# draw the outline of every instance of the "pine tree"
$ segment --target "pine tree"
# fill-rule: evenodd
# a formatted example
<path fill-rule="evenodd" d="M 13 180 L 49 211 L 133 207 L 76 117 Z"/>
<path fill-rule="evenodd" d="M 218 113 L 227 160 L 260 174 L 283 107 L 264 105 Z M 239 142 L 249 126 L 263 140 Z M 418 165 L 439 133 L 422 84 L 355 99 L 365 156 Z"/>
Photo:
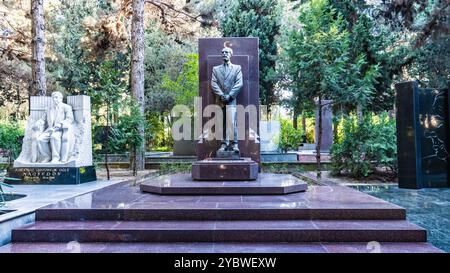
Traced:
<path fill-rule="evenodd" d="M 260 82 L 260 100 L 261 104 L 270 106 L 276 102 L 275 89 L 275 70 L 277 51 L 277 45 L 276 38 L 280 31 L 281 7 L 279 0 L 237 0 L 224 15 L 220 22 L 220 27 L 224 37 L 259 37 L 259 56 Z"/>

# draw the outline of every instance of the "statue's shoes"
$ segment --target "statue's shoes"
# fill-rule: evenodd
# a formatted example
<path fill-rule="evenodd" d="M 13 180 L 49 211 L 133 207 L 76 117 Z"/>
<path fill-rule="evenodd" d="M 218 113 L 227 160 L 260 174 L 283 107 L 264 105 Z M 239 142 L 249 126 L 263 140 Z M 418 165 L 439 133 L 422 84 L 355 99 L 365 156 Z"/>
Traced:
<path fill-rule="evenodd" d="M 222 152 L 226 151 L 227 147 L 227 145 L 225 144 L 221 144 L 221 147 L 217 150 Z"/>
<path fill-rule="evenodd" d="M 39 162 L 41 163 L 47 163 L 51 161 L 50 158 L 44 158 L 44 159 Z"/>
<path fill-rule="evenodd" d="M 57 164 L 61 162 L 57 159 L 54 159 L 50 162 L 53 164 Z"/>

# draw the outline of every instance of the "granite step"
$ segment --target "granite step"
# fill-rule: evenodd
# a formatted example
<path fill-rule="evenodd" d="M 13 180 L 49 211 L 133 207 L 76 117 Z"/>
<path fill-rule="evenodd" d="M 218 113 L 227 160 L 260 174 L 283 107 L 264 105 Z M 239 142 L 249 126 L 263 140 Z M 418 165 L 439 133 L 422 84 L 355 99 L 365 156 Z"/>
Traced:
<path fill-rule="evenodd" d="M 149 204 L 153 208 L 102 209 L 98 208 L 94 209 L 60 209 L 44 208 L 36 211 L 36 221 L 46 221 L 50 220 L 69 221 L 86 221 L 90 220 L 113 221 L 137 221 L 160 220 L 406 220 L 406 212 L 403 208 L 391 206 L 385 206 L 361 208 L 308 208 L 307 206 L 301 207 L 284 207 L 277 203 L 268 203 L 263 206 L 259 203 L 231 203 L 211 204 L 212 205 L 203 204 L 163 204 L 159 203 Z"/>
<path fill-rule="evenodd" d="M 306 182 L 294 176 L 287 174 L 280 174 L 262 173 L 258 175 L 258 168 L 256 163 L 252 161 L 234 161 L 229 164 L 222 161 L 204 160 L 195 162 L 192 167 L 192 177 L 188 174 L 176 174 L 164 175 L 154 178 L 148 179 L 139 185 L 141 192 L 146 193 L 162 195 L 195 195 L 199 196 L 204 195 L 282 195 L 306 191 L 308 187 Z M 230 176 L 230 180 L 223 180 L 222 175 L 226 177 L 229 170 L 236 175 Z"/>
<path fill-rule="evenodd" d="M 240 220 L 236 221 L 39 221 L 12 231 L 12 242 L 68 242 L 72 241 L 83 242 L 367 242 L 371 241 L 386 242 L 426 242 L 426 230 L 403 220 L 392 220 L 388 221 L 382 220 L 369 221 L 361 220 L 342 220 L 338 221 L 320 220 L 280 220 L 276 221 L 256 220 Z"/>
<path fill-rule="evenodd" d="M 45 243 L 13 243 L 0 247 L 0 253 L 442 253 L 444 252 L 428 243 L 419 242 L 417 243 L 402 243 L 382 242 L 377 245 L 362 242 L 350 243 L 307 243 L 303 242 L 297 243 L 271 243 L 233 242 L 229 243 L 225 242 L 188 242 L 166 243 L 157 242 L 151 243 L 79 243 L 75 242 L 63 243 Z"/>

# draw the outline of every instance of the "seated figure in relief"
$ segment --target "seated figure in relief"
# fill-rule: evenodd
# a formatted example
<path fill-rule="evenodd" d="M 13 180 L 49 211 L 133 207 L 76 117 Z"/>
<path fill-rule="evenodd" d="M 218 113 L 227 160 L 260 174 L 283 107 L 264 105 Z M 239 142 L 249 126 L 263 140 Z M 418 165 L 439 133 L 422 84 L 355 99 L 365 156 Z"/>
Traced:
<path fill-rule="evenodd" d="M 46 163 L 50 162 L 54 164 L 61 163 L 66 163 L 73 148 L 74 140 L 73 124 L 74 120 L 73 112 L 71 106 L 62 102 L 64 96 L 59 92 L 53 92 L 51 96 L 52 98 L 52 104 L 50 108 L 46 110 L 42 118 L 36 121 L 32 128 L 31 145 L 31 156 L 30 161 L 34 163 Z"/>

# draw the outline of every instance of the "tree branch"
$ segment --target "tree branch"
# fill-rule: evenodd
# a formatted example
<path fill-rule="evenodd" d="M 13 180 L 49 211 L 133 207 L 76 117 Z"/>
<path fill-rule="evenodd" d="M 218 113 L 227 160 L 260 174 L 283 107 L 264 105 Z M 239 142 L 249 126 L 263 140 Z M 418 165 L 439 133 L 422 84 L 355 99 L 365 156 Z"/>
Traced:
<path fill-rule="evenodd" d="M 151 4 L 159 9 L 160 9 L 161 12 L 164 13 L 164 10 L 162 6 L 163 6 L 179 14 L 185 15 L 185 16 L 194 21 L 196 21 L 200 23 L 204 23 L 203 21 L 198 19 L 198 17 L 201 15 L 195 16 L 193 16 L 181 10 L 176 9 L 173 5 L 169 4 L 159 1 L 158 2 L 153 0 L 147 0 L 144 2 Z"/>

